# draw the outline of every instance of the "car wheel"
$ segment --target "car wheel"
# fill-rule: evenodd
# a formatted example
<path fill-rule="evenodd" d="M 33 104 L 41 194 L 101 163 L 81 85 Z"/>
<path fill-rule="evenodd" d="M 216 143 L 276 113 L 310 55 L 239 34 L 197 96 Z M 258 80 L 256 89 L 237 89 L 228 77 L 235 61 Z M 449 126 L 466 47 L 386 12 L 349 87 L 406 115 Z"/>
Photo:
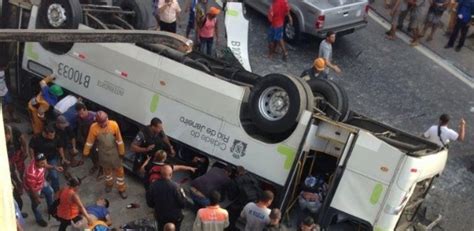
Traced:
<path fill-rule="evenodd" d="M 313 92 L 315 104 L 317 108 L 326 114 L 330 118 L 338 121 L 342 121 L 347 118 L 348 110 L 348 100 L 346 92 L 334 82 L 324 79 L 319 78 L 315 78 L 307 81 Z"/>
<path fill-rule="evenodd" d="M 38 10 L 36 25 L 36 29 L 77 29 L 79 25 L 83 19 L 82 9 L 79 0 L 42 0 Z M 73 47 L 74 43 L 44 43 L 40 43 L 43 48 L 56 54 L 64 54 L 68 52 Z"/>
<path fill-rule="evenodd" d="M 122 0 L 118 2 L 118 6 L 120 6 L 122 10 L 130 11 L 134 12 L 134 15 L 126 15 L 125 14 L 124 19 L 136 29 L 140 29 L 145 30 L 150 29 L 151 23 L 152 25 L 150 18 L 154 17 L 153 16 L 152 13 L 147 10 L 149 6 L 148 1 L 138 0 Z"/>
<path fill-rule="evenodd" d="M 295 43 L 299 42 L 301 34 L 300 31 L 300 26 L 297 18 L 293 13 L 292 15 L 293 23 L 290 25 L 288 18 L 285 21 L 284 27 L 284 31 L 283 32 L 285 41 L 286 41 L 291 44 L 295 44 Z"/>
<path fill-rule="evenodd" d="M 251 118 L 254 124 L 262 131 L 269 134 L 279 134 L 287 132 L 294 128 L 302 113 L 307 105 L 307 100 L 305 91 L 302 85 L 295 79 L 281 74 L 270 74 L 261 78 L 260 78 L 251 91 L 249 98 Z"/>

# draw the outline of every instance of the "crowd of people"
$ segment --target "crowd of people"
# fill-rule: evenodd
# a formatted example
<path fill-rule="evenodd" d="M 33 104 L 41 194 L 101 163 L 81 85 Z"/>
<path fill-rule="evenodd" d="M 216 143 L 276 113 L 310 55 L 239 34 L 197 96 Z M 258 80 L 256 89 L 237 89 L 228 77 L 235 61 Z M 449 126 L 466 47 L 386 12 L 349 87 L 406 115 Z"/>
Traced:
<path fill-rule="evenodd" d="M 25 225 L 24 218 L 28 215 L 23 212 L 23 193 L 29 197 L 35 221 L 40 227 L 48 227 L 48 222 L 44 215 L 53 216 L 59 223 L 59 230 L 65 230 L 70 226 L 95 230 L 106 230 L 111 228 L 112 222 L 108 209 L 110 202 L 98 193 L 96 202 L 88 205 L 81 200 L 80 191 L 82 182 L 74 168 L 81 165 L 90 158 L 92 165 L 88 174 L 98 172 L 97 179 L 104 181 L 104 191 L 109 194 L 115 184 L 119 195 L 123 200 L 128 198 L 122 159 L 125 153 L 125 145 L 118 123 L 108 117 L 105 111 L 90 111 L 80 97 L 65 94 L 61 87 L 53 83 L 54 78 L 48 75 L 39 82 L 40 91 L 27 104 L 31 126 L 31 138 L 27 141 L 28 134 L 22 133 L 10 120 L 5 126 L 5 134 L 7 145 L 19 230 Z M 211 166 L 207 157 L 197 153 L 187 153 L 180 157 L 186 165 L 174 164 L 168 161 L 168 157 L 176 157 L 176 150 L 164 131 L 162 120 L 153 117 L 148 126 L 141 128 L 129 147 L 134 154 L 133 172 L 143 180 L 147 205 L 154 210 L 155 219 L 159 230 L 179 230 L 183 219 L 183 208 L 190 208 L 196 211 L 196 217 L 192 230 L 235 230 L 241 228 L 245 230 L 286 230 L 280 223 L 281 213 L 278 209 L 270 209 L 274 198 L 272 191 L 262 189 L 261 183 L 241 166 L 236 167 L 217 164 Z M 180 185 L 173 181 L 173 173 L 177 171 L 187 171 L 191 178 L 188 189 L 184 190 Z M 229 199 L 232 203 L 224 209 L 219 204 L 225 199 Z M 38 206 L 44 201 L 48 210 L 47 214 L 41 211 Z M 61 173 L 66 182 L 61 184 Z M 29 163 L 25 166 L 25 159 L 30 159 Z M 303 221 L 301 228 L 307 227 Z"/>
<path fill-rule="evenodd" d="M 387 38 L 391 40 L 395 39 L 395 34 L 397 30 L 402 30 L 404 26 L 404 22 L 407 16 L 409 17 L 408 31 L 412 36 L 411 45 L 415 46 L 419 44 L 419 40 L 424 37 L 426 33 L 430 30 L 430 33 L 425 41 L 431 41 L 436 31 L 442 24 L 441 19 L 445 11 L 449 10 L 449 21 L 447 27 L 446 34 L 450 37 L 444 48 L 453 48 L 459 36 L 460 37 L 455 49 L 456 51 L 460 51 L 464 45 L 468 30 L 471 24 L 471 20 L 474 10 L 474 3 L 470 0 L 411 0 L 394 0 L 394 2 L 386 1 L 386 8 L 390 8 L 391 24 L 391 29 L 386 32 Z M 430 4 L 423 21 L 422 15 L 425 4 Z"/>

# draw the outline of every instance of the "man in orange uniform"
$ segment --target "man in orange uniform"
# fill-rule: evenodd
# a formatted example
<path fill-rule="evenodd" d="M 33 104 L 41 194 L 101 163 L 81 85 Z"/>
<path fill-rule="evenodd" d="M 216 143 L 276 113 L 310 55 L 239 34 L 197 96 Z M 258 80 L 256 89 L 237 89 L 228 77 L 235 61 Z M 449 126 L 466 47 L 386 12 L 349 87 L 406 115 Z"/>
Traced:
<path fill-rule="evenodd" d="M 48 86 L 48 83 L 52 82 L 55 78 L 51 76 L 48 76 L 40 81 L 41 90 L 39 94 L 31 99 L 28 103 L 28 109 L 31 120 L 32 126 L 33 134 L 39 134 L 43 131 L 45 120 L 45 113 L 49 110 L 50 106 L 54 107 L 54 106 L 58 101 L 58 97 L 62 95 L 63 91 L 61 87 L 55 84 Z"/>
<path fill-rule="evenodd" d="M 122 164 L 122 158 L 125 153 L 125 148 L 119 127 L 116 121 L 110 120 L 108 119 L 108 115 L 103 111 L 97 111 L 95 122 L 90 127 L 83 153 L 86 156 L 90 154 L 93 144 L 97 139 L 98 154 L 99 164 L 103 169 L 105 177 L 105 182 L 106 186 L 105 190 L 107 193 L 111 191 L 114 184 L 113 179 L 112 172 L 115 172 L 117 187 L 120 195 L 123 199 L 127 198 L 125 181 L 124 176 L 124 170 Z"/>
<path fill-rule="evenodd" d="M 220 193 L 216 191 L 213 191 L 210 196 L 210 205 L 205 208 L 199 209 L 194 222 L 193 227 L 193 231 L 204 231 L 223 230 L 229 226 L 229 216 L 227 210 L 220 208 L 219 203 L 221 199 Z"/>

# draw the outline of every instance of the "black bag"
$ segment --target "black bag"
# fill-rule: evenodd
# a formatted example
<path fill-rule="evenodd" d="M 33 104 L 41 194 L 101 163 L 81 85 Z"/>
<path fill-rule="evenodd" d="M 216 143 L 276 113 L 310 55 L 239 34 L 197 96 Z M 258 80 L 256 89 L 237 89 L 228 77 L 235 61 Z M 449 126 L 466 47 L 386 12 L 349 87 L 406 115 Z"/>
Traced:
<path fill-rule="evenodd" d="M 58 210 L 59 202 L 60 204 L 59 199 L 56 199 L 48 209 L 49 218 L 47 219 L 50 220 L 52 216 L 53 217 L 57 220 L 59 221 L 59 218 L 57 214 Z"/>

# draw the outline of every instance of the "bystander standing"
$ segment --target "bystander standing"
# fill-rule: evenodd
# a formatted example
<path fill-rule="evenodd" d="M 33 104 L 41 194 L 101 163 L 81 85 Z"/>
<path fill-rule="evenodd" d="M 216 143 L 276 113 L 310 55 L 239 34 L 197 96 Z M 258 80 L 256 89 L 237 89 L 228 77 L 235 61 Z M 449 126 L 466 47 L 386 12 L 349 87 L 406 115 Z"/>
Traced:
<path fill-rule="evenodd" d="M 146 193 L 146 200 L 148 206 L 154 209 L 155 218 L 158 224 L 159 231 L 162 231 L 166 223 L 173 223 L 178 231 L 180 230 L 180 225 L 183 218 L 182 210 L 185 205 L 185 198 L 184 191 L 178 187 L 178 185 L 172 181 L 172 175 L 173 171 L 170 166 L 165 166 L 161 168 L 161 172 L 162 178 L 154 182 L 150 185 L 150 189 Z"/>
<path fill-rule="evenodd" d="M 430 5 L 425 21 L 424 27 L 421 36 L 422 38 L 430 27 L 431 28 L 431 32 L 429 36 L 427 37 L 427 41 L 431 41 L 436 30 L 440 25 L 441 23 L 441 18 L 449 3 L 449 0 L 430 0 Z"/>
<path fill-rule="evenodd" d="M 458 44 L 455 49 L 456 51 L 460 51 L 464 44 L 470 25 L 474 4 L 471 0 L 459 0 L 458 4 L 457 13 L 457 20 L 452 33 L 449 39 L 448 44 L 444 47 L 447 48 L 452 48 L 454 45 L 456 41 L 459 34 L 460 34 L 460 38 Z"/>
<path fill-rule="evenodd" d="M 40 194 L 44 195 L 46 199 L 48 210 L 48 212 L 53 202 L 53 191 L 49 185 L 45 180 L 45 173 L 47 169 L 54 169 L 61 172 L 63 169 L 60 167 L 53 165 L 49 165 L 46 159 L 46 155 L 42 153 L 38 153 L 34 155 L 34 159 L 31 161 L 26 170 L 23 181 L 25 190 L 28 194 L 30 198 L 31 202 L 31 207 L 33 211 L 35 218 L 37 224 L 45 228 L 48 224 L 43 218 L 38 208 L 41 202 Z"/>
<path fill-rule="evenodd" d="M 177 25 L 177 21 L 179 21 L 179 15 L 181 11 L 181 9 L 177 0 L 159 0 L 158 9 L 159 7 L 159 20 L 160 30 L 169 32 L 176 33 Z"/>
<path fill-rule="evenodd" d="M 62 164 L 71 164 L 65 157 L 63 144 L 60 140 L 56 135 L 55 128 L 51 125 L 46 126 L 41 134 L 36 135 L 31 138 L 29 143 L 30 155 L 31 158 L 39 153 L 43 153 L 47 159 L 48 163 L 53 165 Z M 51 182 L 51 186 L 56 193 L 59 189 L 59 176 L 57 171 L 53 169 L 48 171 L 48 177 Z"/>
<path fill-rule="evenodd" d="M 439 121 L 438 125 L 433 125 L 422 135 L 426 138 L 432 142 L 437 144 L 441 147 L 444 147 L 448 145 L 450 141 L 458 140 L 459 141 L 463 141 L 465 136 L 465 129 L 466 123 L 464 119 L 461 119 L 459 123 L 458 132 L 457 132 L 452 129 L 448 128 L 448 124 L 450 120 L 449 114 L 443 114 L 439 117 Z"/>
<path fill-rule="evenodd" d="M 335 32 L 331 31 L 330 31 L 326 33 L 326 38 L 320 43 L 318 57 L 323 58 L 325 61 L 326 67 L 324 71 L 326 75 L 329 73 L 329 68 L 333 70 L 337 73 L 341 73 L 341 69 L 335 64 L 332 61 L 332 53 L 333 55 L 332 45 L 336 40 L 336 36 Z"/>
<path fill-rule="evenodd" d="M 221 194 L 216 191 L 212 191 L 210 197 L 210 204 L 206 208 L 202 208 L 198 210 L 193 226 L 193 231 L 221 231 L 229 226 L 229 215 L 227 211 L 219 206 L 219 203 L 221 199 Z"/>
<path fill-rule="evenodd" d="M 290 8 L 287 0 L 273 0 L 273 2 L 269 9 L 267 17 L 271 25 L 270 25 L 268 37 L 269 43 L 269 52 L 268 56 L 270 59 L 276 51 L 277 47 L 280 47 L 283 53 L 283 60 L 287 61 L 288 55 L 288 51 L 286 50 L 283 38 L 284 23 L 287 16 L 290 26 L 293 22 L 290 12 Z"/>
<path fill-rule="evenodd" d="M 111 191 L 114 184 L 113 179 L 113 172 L 115 172 L 117 188 L 122 199 L 126 199 L 128 197 L 126 193 L 125 175 L 122 163 L 122 159 L 125 153 L 125 148 L 119 127 L 116 121 L 110 120 L 108 119 L 108 115 L 102 111 L 98 111 L 96 115 L 96 122 L 91 125 L 87 139 L 83 152 L 85 156 L 89 155 L 96 140 L 97 140 L 98 154 L 98 160 L 104 171 L 105 179 L 105 190 L 107 193 Z"/>
<path fill-rule="evenodd" d="M 241 218 L 246 222 L 244 231 L 260 231 L 264 229 L 269 223 L 270 225 L 270 220 L 269 216 L 272 211 L 268 208 L 274 200 L 274 194 L 270 191 L 264 191 L 263 194 L 257 203 L 251 202 L 246 205 L 243 209 L 241 213 Z"/>
<path fill-rule="evenodd" d="M 211 7 L 208 11 L 206 16 L 202 23 L 197 26 L 197 32 L 199 36 L 200 51 L 210 56 L 213 54 L 213 49 L 214 43 L 217 45 L 219 41 L 219 37 L 218 26 L 217 16 L 218 16 L 221 10 L 216 7 Z"/>

